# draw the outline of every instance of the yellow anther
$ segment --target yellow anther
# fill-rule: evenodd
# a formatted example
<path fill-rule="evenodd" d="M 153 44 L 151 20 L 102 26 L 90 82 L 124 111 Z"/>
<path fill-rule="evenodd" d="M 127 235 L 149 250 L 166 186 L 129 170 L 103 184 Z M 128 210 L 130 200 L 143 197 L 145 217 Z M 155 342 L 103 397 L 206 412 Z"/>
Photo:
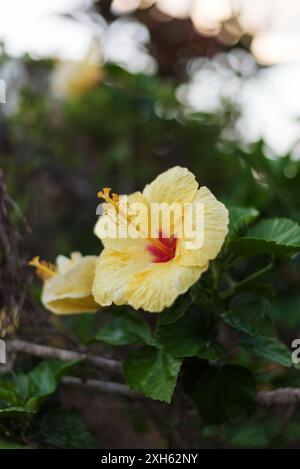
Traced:
<path fill-rule="evenodd" d="M 40 259 L 38 255 L 31 260 L 28 264 L 29 265 L 36 268 L 36 274 L 43 280 L 47 280 L 53 277 L 56 273 L 56 267 L 52 264 L 44 261 L 40 261 Z"/>
<path fill-rule="evenodd" d="M 112 201 L 112 198 L 110 196 L 111 188 L 107 187 L 106 187 L 102 189 L 102 190 L 98 192 L 98 197 L 103 199 L 104 201 L 108 203 Z"/>
<path fill-rule="evenodd" d="M 98 197 L 103 199 L 106 203 L 111 204 L 114 206 L 117 211 L 118 211 L 119 199 L 119 195 L 114 193 L 113 192 L 112 196 L 110 195 L 111 189 L 112 188 L 106 187 L 99 192 L 98 193 Z"/>

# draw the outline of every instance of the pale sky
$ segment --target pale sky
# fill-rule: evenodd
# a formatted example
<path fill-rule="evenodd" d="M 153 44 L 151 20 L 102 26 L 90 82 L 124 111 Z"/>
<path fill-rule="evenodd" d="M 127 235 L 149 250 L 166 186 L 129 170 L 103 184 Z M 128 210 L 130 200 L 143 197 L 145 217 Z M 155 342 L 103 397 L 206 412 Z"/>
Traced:
<path fill-rule="evenodd" d="M 17 56 L 27 52 L 37 56 L 47 56 L 51 55 L 74 59 L 82 57 L 88 48 L 93 32 L 91 26 L 77 21 L 68 20 L 59 16 L 60 14 L 73 12 L 83 4 L 91 3 L 84 0 L 8 0 L 1 2 L 0 25 L 0 39 L 5 41 L 8 53 Z"/>

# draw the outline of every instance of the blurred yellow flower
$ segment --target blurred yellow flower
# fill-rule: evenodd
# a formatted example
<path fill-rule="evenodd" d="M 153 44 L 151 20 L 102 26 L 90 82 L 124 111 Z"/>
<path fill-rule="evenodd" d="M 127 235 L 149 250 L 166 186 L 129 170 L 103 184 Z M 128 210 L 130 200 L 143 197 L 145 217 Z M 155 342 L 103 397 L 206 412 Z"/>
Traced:
<path fill-rule="evenodd" d="M 98 85 L 101 81 L 103 77 L 103 70 L 101 62 L 101 57 L 100 48 L 98 44 L 93 43 L 86 57 L 81 61 L 74 61 L 70 60 L 66 61 L 59 61 L 55 66 L 51 78 L 50 86 L 53 95 L 58 98 L 67 99 L 73 98 L 81 95 L 88 90 Z"/>
<path fill-rule="evenodd" d="M 28 264 L 35 267 L 37 274 L 44 282 L 41 301 L 47 309 L 56 314 L 63 315 L 79 313 L 95 312 L 99 310 L 99 306 L 95 302 L 91 292 L 95 271 L 97 256 L 83 256 L 77 252 L 73 252 L 70 258 L 61 255 L 56 258 L 56 266 L 39 260 L 37 256 Z"/>
<path fill-rule="evenodd" d="M 197 203 L 203 204 L 204 224 L 201 228 L 203 232 L 203 241 L 201 246 L 196 249 L 187 249 L 186 244 L 187 239 L 184 234 L 178 235 L 178 220 L 174 220 L 171 234 L 169 238 L 164 236 L 160 227 L 150 220 L 156 234 L 137 238 L 113 236 L 104 237 L 102 230 L 103 222 L 109 216 L 113 223 L 118 223 L 110 214 L 107 205 L 115 207 L 120 212 L 122 197 L 114 194 L 110 197 L 110 189 L 105 187 L 99 196 L 105 200 L 104 213 L 99 219 L 95 227 L 95 233 L 102 241 L 104 248 L 97 261 L 95 278 L 92 290 L 96 302 L 105 307 L 113 303 L 118 305 L 128 304 L 137 309 L 141 308 L 150 312 L 160 312 L 165 308 L 171 306 L 177 296 L 186 292 L 200 277 L 208 268 L 209 261 L 217 256 L 222 246 L 228 230 L 228 212 L 224 205 L 218 201 L 206 187 L 198 188 L 198 184 L 193 174 L 185 168 L 177 166 L 159 175 L 151 184 L 147 185 L 142 193 L 138 192 L 130 195 L 127 199 L 129 208 L 136 202 L 144 202 L 148 207 L 158 203 L 186 205 L 193 211 Z"/>

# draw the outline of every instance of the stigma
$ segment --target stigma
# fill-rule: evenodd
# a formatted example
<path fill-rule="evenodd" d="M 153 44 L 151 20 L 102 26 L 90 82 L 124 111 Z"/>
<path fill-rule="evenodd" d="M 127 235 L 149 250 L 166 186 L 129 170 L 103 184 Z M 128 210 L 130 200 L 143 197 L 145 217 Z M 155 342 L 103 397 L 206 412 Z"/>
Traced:
<path fill-rule="evenodd" d="M 43 280 L 48 280 L 56 275 L 57 271 L 55 265 L 52 264 L 45 261 L 40 261 L 40 260 L 39 256 L 35 256 L 28 264 L 30 266 L 35 267 L 37 276 Z"/>
<path fill-rule="evenodd" d="M 106 187 L 99 191 L 98 194 L 98 198 L 104 199 L 103 200 L 107 203 L 112 204 L 117 210 L 119 203 L 119 195 L 114 193 L 111 194 L 113 195 L 110 195 L 111 189 L 112 188 Z"/>

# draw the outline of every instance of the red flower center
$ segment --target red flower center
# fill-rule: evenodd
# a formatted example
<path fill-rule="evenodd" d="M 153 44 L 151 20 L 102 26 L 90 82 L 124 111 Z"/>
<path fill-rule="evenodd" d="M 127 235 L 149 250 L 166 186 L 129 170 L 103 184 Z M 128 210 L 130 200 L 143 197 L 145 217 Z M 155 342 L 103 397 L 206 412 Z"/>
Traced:
<path fill-rule="evenodd" d="M 160 233 L 159 238 L 155 238 L 155 243 L 147 245 L 147 250 L 152 254 L 154 263 L 162 263 L 167 262 L 171 260 L 175 257 L 177 241 L 177 238 L 173 237 L 169 238 L 163 237 L 162 233 Z"/>

